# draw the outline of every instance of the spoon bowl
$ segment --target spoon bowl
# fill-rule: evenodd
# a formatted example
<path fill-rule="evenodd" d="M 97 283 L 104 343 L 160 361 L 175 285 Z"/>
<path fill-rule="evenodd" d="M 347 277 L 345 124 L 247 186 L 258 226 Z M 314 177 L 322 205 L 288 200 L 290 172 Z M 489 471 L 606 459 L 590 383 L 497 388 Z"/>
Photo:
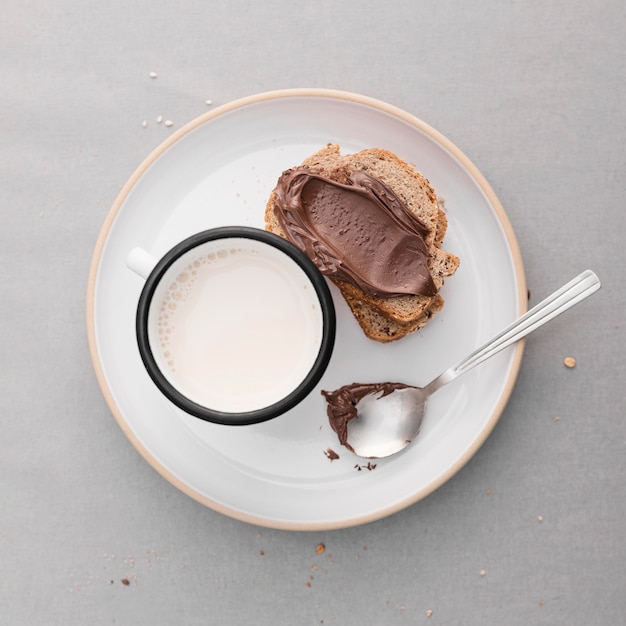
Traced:
<path fill-rule="evenodd" d="M 400 451 L 416 438 L 419 433 L 423 419 L 427 400 L 430 394 L 426 388 L 408 387 L 397 389 L 383 399 L 376 395 L 368 395 L 359 402 L 357 418 L 350 421 L 348 427 L 348 436 L 349 444 L 355 453 L 366 458 L 380 458 L 392 455 Z"/>
<path fill-rule="evenodd" d="M 325 394 L 329 402 L 329 416 L 333 409 L 331 397 L 349 397 L 351 388 L 371 388 L 372 392 L 356 396 L 352 403 L 353 409 L 347 418 L 347 441 L 343 444 L 357 455 L 367 458 L 383 458 L 399 452 L 412 442 L 419 433 L 429 397 L 443 386 L 522 338 L 597 291 L 601 285 L 599 278 L 592 270 L 586 270 L 530 310 L 481 347 L 441 374 L 423 388 L 395 383 L 392 391 L 380 392 L 381 385 L 348 385 L 335 392 Z"/>

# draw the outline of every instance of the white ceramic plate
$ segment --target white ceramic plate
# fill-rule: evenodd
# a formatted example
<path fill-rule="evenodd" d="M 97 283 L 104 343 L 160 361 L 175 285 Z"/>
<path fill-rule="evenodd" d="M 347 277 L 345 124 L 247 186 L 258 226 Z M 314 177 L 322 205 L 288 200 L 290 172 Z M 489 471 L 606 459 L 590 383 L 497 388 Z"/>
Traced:
<path fill-rule="evenodd" d="M 511 347 L 434 395 L 420 436 L 404 453 L 376 463 L 375 469 L 362 468 L 367 463 L 340 447 L 326 420 L 322 389 L 333 389 L 349 382 L 401 381 L 424 384 L 496 333 L 526 309 L 526 289 L 522 262 L 512 228 L 499 202 L 482 175 L 453 144 L 420 120 L 388 104 L 359 95 L 327 90 L 285 90 L 250 97 L 216 109 L 177 131 L 144 161 L 121 191 L 104 224 L 93 257 L 87 297 L 87 323 L 91 353 L 99 384 L 116 420 L 141 455 L 172 484 L 204 504 L 234 518 L 269 527 L 302 530 L 341 528 L 376 520 L 413 504 L 447 481 L 473 456 L 495 425 L 509 397 L 520 366 L 523 345 Z M 157 257 L 186 236 L 206 228 L 237 223 L 262 228 L 265 203 L 280 174 L 329 142 L 340 144 L 344 153 L 382 146 L 416 165 L 446 200 L 449 228 L 443 247 L 461 257 L 461 266 L 441 290 L 447 306 L 421 331 L 396 343 L 381 345 L 366 338 L 333 286 L 338 319 L 336 347 L 329 367 L 317 389 L 303 403 L 284 416 L 263 424 L 241 428 L 213 425 L 183 414 L 159 393 L 144 370 L 137 350 L 134 332 L 135 309 L 143 282 L 124 266 L 128 250 L 139 245 Z M 341 455 L 332 463 L 324 453 L 329 447 Z"/>

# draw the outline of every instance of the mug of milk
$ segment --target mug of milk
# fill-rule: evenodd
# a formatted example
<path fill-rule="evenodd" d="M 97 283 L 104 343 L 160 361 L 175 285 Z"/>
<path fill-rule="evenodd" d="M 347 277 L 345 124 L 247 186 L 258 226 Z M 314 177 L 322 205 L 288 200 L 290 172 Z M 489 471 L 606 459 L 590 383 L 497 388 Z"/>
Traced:
<path fill-rule="evenodd" d="M 289 242 L 278 236 L 260 229 L 235 226 L 211 229 L 194 235 L 178 244 L 158 260 L 138 247 L 128 254 L 127 265 L 146 281 L 137 306 L 136 329 L 139 351 L 147 372 L 158 388 L 169 400 L 189 414 L 211 422 L 229 425 L 243 425 L 263 422 L 286 412 L 303 400 L 318 383 L 330 360 L 335 338 L 335 314 L 332 297 L 324 278 L 309 258 Z"/>

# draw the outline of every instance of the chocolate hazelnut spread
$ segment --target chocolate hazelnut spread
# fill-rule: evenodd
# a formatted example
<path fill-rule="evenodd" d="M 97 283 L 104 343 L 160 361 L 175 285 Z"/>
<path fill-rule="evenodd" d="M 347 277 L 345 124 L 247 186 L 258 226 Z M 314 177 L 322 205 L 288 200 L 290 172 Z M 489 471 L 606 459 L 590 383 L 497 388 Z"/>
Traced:
<path fill-rule="evenodd" d="M 340 443 L 350 450 L 354 451 L 348 442 L 347 428 L 349 421 L 357 417 L 357 411 L 356 404 L 366 396 L 379 394 L 383 397 L 398 389 L 403 389 L 410 386 L 400 383 L 394 383 L 387 382 L 368 384 L 354 383 L 345 385 L 334 391 L 321 391 L 322 395 L 327 399 L 327 414 L 330 425 L 337 435 Z"/>
<path fill-rule="evenodd" d="M 364 291 L 377 297 L 389 297 L 409 294 L 434 296 L 437 290 L 428 268 L 429 252 L 424 240 L 428 231 L 385 184 L 362 171 L 349 173 L 345 185 L 312 172 L 307 167 L 296 167 L 283 173 L 277 184 L 275 205 L 277 216 L 289 240 L 309 256 L 324 275 L 355 284 Z"/>

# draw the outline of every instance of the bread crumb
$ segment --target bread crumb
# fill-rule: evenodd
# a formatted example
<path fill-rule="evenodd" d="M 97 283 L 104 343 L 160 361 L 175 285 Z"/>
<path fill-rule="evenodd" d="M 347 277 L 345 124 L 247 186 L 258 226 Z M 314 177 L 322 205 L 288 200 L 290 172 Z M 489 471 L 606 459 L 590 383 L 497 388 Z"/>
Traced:
<path fill-rule="evenodd" d="M 156 72 L 150 72 L 149 77 L 153 79 L 156 79 L 158 75 Z"/>
<path fill-rule="evenodd" d="M 164 123 L 165 126 L 168 127 L 174 126 L 173 125 L 173 121 L 169 120 L 166 120 Z"/>
<path fill-rule="evenodd" d="M 433 615 L 433 611 L 432 609 L 428 609 L 426 612 L 426 616 L 429 617 L 431 617 Z"/>
<path fill-rule="evenodd" d="M 142 125 L 143 128 L 145 128 L 149 125 L 148 124 L 147 120 L 143 120 Z"/>
<path fill-rule="evenodd" d="M 485 495 L 491 495 L 492 491 L 490 488 L 488 488 L 485 493 L 487 494 Z"/>
<path fill-rule="evenodd" d="M 316 552 L 317 554 L 321 554 L 325 552 L 325 546 L 323 543 L 319 543 L 316 548 Z"/>
<path fill-rule="evenodd" d="M 572 357 L 566 357 L 563 362 L 566 367 L 571 369 L 575 367 L 576 365 L 576 359 Z"/>
<path fill-rule="evenodd" d="M 161 115 L 160 115 L 156 118 L 156 122 L 160 124 L 163 120 L 163 116 Z"/>
<path fill-rule="evenodd" d="M 542 515 L 537 515 L 537 520 L 539 523 L 543 522 L 544 518 Z"/>
<path fill-rule="evenodd" d="M 480 569 L 480 576 L 483 577 L 486 575 L 486 570 L 482 569 L 481 571 Z"/>
<path fill-rule="evenodd" d="M 213 101 L 209 99 L 205 101 L 205 103 L 207 106 L 211 106 L 213 103 Z"/>
<path fill-rule="evenodd" d="M 539 603 L 538 601 L 539 606 L 543 606 L 544 605 L 544 601 L 542 598 L 540 601 L 539 599 Z"/>

